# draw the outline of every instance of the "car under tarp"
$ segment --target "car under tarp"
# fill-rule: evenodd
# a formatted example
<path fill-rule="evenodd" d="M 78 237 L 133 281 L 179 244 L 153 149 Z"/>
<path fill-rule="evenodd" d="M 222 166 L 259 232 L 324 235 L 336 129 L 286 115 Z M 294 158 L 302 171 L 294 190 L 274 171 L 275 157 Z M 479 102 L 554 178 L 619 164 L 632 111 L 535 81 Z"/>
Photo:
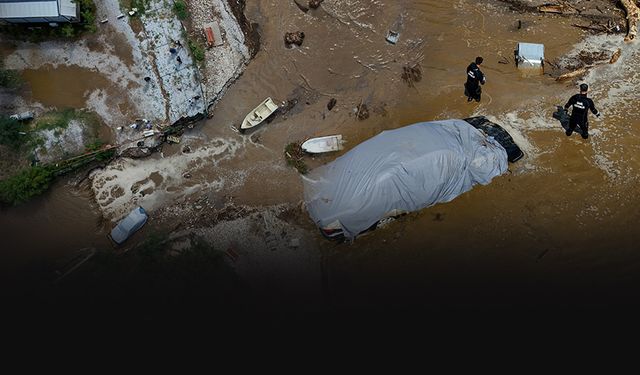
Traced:
<path fill-rule="evenodd" d="M 313 170 L 308 175 L 303 176 L 305 204 L 311 218 L 321 228 L 338 222 L 346 238 L 353 239 L 391 212 L 411 212 L 440 203 L 451 201 L 477 184 L 487 185 L 493 178 L 506 172 L 508 168 L 507 152 L 495 139 L 463 120 L 451 119 L 441 121 L 421 122 L 393 130 L 385 131 L 362 143 L 332 162 Z"/>

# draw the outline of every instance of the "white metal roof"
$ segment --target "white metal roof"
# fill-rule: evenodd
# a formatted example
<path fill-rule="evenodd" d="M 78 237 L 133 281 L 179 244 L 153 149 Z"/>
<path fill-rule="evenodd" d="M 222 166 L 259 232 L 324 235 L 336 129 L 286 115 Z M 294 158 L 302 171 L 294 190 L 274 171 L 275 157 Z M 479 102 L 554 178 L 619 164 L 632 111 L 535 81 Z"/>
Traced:
<path fill-rule="evenodd" d="M 75 16 L 75 5 L 69 0 L 42 0 L 38 1 L 30 0 L 0 0 L 0 18 L 21 18 L 44 17 L 56 17 L 61 14 Z M 58 1 L 61 1 L 61 7 L 65 12 L 59 12 Z M 68 11 L 68 4 L 73 5 L 73 12 Z"/>
<path fill-rule="evenodd" d="M 71 0 L 58 0 L 59 2 L 59 10 L 60 14 L 65 16 L 72 17 L 76 17 L 76 13 L 77 5 Z"/>

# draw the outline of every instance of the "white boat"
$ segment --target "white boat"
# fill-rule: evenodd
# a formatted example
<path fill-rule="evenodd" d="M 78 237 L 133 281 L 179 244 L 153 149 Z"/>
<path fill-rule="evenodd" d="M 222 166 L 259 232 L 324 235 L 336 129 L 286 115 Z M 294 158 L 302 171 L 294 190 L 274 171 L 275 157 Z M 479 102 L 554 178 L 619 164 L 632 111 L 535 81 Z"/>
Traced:
<path fill-rule="evenodd" d="M 312 138 L 304 142 L 301 147 L 305 152 L 312 153 L 321 153 L 325 152 L 338 151 L 343 149 L 343 143 L 346 142 L 342 140 L 342 135 L 331 135 L 322 137 Z"/>
<path fill-rule="evenodd" d="M 241 132 L 247 129 L 254 127 L 258 125 L 278 109 L 278 105 L 269 97 L 260 104 L 249 113 L 245 118 L 240 128 Z"/>

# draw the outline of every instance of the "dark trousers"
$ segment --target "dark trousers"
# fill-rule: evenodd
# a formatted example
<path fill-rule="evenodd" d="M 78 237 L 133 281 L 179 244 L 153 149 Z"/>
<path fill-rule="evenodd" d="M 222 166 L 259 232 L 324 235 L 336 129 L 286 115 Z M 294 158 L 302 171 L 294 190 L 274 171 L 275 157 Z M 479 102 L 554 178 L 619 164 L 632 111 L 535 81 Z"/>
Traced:
<path fill-rule="evenodd" d="M 570 136 L 576 128 L 577 125 L 581 130 L 582 132 L 582 135 L 581 133 L 582 138 L 587 139 L 588 137 L 588 121 L 579 121 L 578 119 L 570 118 L 569 124 L 569 128 L 566 132 L 566 136 Z"/>
<path fill-rule="evenodd" d="M 466 84 L 465 82 L 465 96 L 467 96 L 469 101 L 474 100 L 478 102 L 481 100 L 481 94 L 482 90 L 480 85 L 467 82 Z"/>

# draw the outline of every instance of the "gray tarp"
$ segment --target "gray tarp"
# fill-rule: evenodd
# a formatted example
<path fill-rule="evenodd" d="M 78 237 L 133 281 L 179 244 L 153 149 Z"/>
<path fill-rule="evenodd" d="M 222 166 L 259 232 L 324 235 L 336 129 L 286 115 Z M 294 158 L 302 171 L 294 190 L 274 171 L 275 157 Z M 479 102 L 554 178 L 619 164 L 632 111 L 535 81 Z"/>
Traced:
<path fill-rule="evenodd" d="M 315 169 L 303 178 L 306 207 L 311 217 L 318 226 L 323 227 L 339 221 L 346 237 L 352 239 L 360 232 L 367 229 L 393 210 L 412 212 L 438 203 L 450 201 L 479 183 L 486 186 L 494 177 L 507 172 L 507 153 L 499 143 L 463 120 L 449 120 L 418 123 L 382 133 L 360 144 L 333 162 Z"/>

